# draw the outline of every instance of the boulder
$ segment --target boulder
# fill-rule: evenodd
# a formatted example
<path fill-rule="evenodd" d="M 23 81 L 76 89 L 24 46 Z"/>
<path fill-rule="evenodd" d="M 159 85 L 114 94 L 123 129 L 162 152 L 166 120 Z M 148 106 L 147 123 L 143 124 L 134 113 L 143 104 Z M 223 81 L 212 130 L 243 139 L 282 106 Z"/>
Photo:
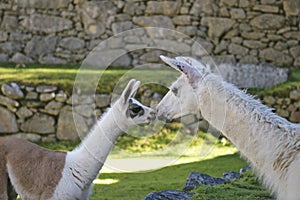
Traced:
<path fill-rule="evenodd" d="M 49 15 L 33 14 L 32 13 L 29 17 L 25 17 L 23 21 L 21 23 L 24 27 L 32 31 L 40 31 L 46 33 L 54 33 L 72 29 L 73 25 L 73 22 L 70 20 L 66 18 Z"/>
<path fill-rule="evenodd" d="M 264 29 L 271 30 L 276 30 L 280 29 L 284 25 L 285 19 L 284 17 L 280 15 L 270 14 L 261 14 L 263 15 L 259 15 L 250 21 L 250 24 L 255 27 L 259 29 L 266 30 Z"/>
<path fill-rule="evenodd" d="M 161 14 L 167 16 L 173 16 L 177 14 L 179 10 L 181 5 L 180 1 L 148 1 L 147 3 L 147 7 L 145 11 L 146 13 L 150 15 Z"/>
<path fill-rule="evenodd" d="M 16 101 L 4 96 L 0 95 L 0 104 L 5 106 L 8 107 L 19 107 L 19 102 Z"/>
<path fill-rule="evenodd" d="M 18 128 L 16 118 L 14 114 L 10 111 L 0 106 L 0 133 L 14 133 L 18 132 L 19 129 Z"/>
<path fill-rule="evenodd" d="M 18 84 L 14 83 L 12 83 L 9 85 L 4 83 L 3 85 L 2 83 L 1 89 L 2 93 L 6 96 L 12 99 L 20 99 L 24 98 L 24 94 L 21 90 Z"/>
<path fill-rule="evenodd" d="M 33 60 L 29 57 L 28 57 L 21 53 L 17 52 L 18 53 L 14 54 L 11 60 L 12 62 L 17 63 L 23 63 L 21 64 L 26 63 L 33 63 Z"/>
<path fill-rule="evenodd" d="M 203 17 L 201 20 L 201 25 L 206 26 L 208 26 L 208 36 L 212 38 L 218 38 L 232 28 L 236 21 L 228 18 L 210 17 Z"/>
<path fill-rule="evenodd" d="M 293 58 L 289 55 L 281 51 L 276 50 L 272 48 L 268 48 L 260 51 L 259 56 L 260 57 L 267 61 L 271 61 L 277 64 L 277 65 L 284 66 L 290 66 L 293 62 Z"/>
<path fill-rule="evenodd" d="M 77 50 L 82 49 L 84 48 L 85 44 L 84 40 L 78 38 L 72 37 L 68 37 L 63 39 L 59 42 L 59 46 L 66 49 L 73 51 Z"/>
<path fill-rule="evenodd" d="M 216 178 L 209 176 L 209 175 L 196 172 L 191 172 L 189 176 L 185 184 L 184 183 L 183 191 L 190 191 L 199 186 L 200 185 L 206 185 L 211 186 L 220 184 L 224 184 L 225 183 L 224 179 L 220 178 Z"/>
<path fill-rule="evenodd" d="M 48 115 L 39 113 L 35 113 L 35 114 L 21 125 L 21 129 L 23 132 L 32 133 L 46 134 L 55 133 L 55 129 L 54 124 L 55 126 L 55 122 L 54 118 Z"/>
<path fill-rule="evenodd" d="M 85 119 L 80 115 L 72 112 L 72 108 L 70 106 L 67 106 L 63 107 L 59 115 L 57 129 L 57 138 L 60 140 L 76 140 L 76 139 L 84 137 L 87 133 L 89 129 Z"/>
<path fill-rule="evenodd" d="M 166 191 L 157 192 L 153 192 L 147 195 L 144 199 L 145 200 L 190 200 L 192 196 L 192 193 L 185 192 L 176 190 L 164 190 Z"/>

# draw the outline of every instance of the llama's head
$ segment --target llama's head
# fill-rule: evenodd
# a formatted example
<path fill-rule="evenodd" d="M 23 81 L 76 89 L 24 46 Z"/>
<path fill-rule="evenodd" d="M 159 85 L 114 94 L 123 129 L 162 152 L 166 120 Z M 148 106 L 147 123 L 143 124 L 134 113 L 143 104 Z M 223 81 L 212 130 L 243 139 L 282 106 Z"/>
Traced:
<path fill-rule="evenodd" d="M 173 68 L 181 72 L 182 74 L 170 87 L 168 92 L 157 106 L 157 114 L 159 119 L 168 121 L 188 114 L 198 114 L 199 111 L 196 90 L 199 85 L 201 81 L 209 72 L 209 71 L 205 65 L 199 62 L 194 59 L 185 57 L 177 57 L 174 59 L 163 56 L 159 57 L 167 64 Z"/>
<path fill-rule="evenodd" d="M 120 119 L 119 123 L 125 123 L 121 125 L 128 127 L 132 125 L 143 124 L 147 124 L 154 120 L 156 117 L 155 112 L 153 109 L 146 106 L 142 104 L 134 98 L 140 84 L 140 81 L 136 81 L 135 79 L 131 79 L 124 90 L 123 91 L 119 99 L 114 103 L 113 108 L 116 108 L 114 114 L 115 118 L 123 117 L 125 118 L 125 122 L 124 119 Z"/>

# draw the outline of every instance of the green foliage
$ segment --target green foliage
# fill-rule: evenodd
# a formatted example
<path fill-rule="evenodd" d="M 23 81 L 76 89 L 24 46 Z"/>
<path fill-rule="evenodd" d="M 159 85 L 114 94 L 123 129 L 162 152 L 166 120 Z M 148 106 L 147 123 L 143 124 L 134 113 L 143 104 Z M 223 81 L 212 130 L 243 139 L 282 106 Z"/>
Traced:
<path fill-rule="evenodd" d="M 243 174 L 241 178 L 236 181 L 231 183 L 227 183 L 223 185 L 209 186 L 201 186 L 194 190 L 193 192 L 195 193 L 192 199 L 195 200 L 206 200 L 215 199 L 230 200 L 234 199 L 243 200 L 260 200 L 271 199 L 272 197 L 268 191 L 262 187 L 255 176 L 253 172 L 249 171 L 247 171 L 247 172 Z"/>

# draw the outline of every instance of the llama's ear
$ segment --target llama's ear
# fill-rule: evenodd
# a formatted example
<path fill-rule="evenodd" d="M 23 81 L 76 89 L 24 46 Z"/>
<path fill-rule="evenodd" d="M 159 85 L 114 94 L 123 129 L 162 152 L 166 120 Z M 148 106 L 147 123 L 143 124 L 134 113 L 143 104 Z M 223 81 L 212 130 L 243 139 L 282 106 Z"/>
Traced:
<path fill-rule="evenodd" d="M 131 79 L 122 93 L 121 97 L 120 97 L 122 102 L 125 104 L 129 101 L 130 98 L 134 97 L 137 91 L 140 84 L 140 81 L 136 81 L 135 79 Z"/>
<path fill-rule="evenodd" d="M 182 57 L 176 57 L 176 59 L 174 59 L 164 56 L 161 55 L 160 58 L 167 64 L 173 68 L 177 70 L 186 75 L 188 79 L 190 84 L 195 88 L 200 78 L 200 74 L 198 70 L 191 65 L 191 64 L 186 58 Z"/>

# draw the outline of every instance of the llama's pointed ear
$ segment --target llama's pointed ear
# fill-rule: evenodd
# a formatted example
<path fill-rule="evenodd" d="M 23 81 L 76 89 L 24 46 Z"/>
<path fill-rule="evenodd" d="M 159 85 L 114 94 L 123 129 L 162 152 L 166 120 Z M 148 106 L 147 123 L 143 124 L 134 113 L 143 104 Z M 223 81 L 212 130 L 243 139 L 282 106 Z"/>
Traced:
<path fill-rule="evenodd" d="M 136 81 L 135 79 L 131 79 L 122 93 L 121 97 L 120 97 L 122 102 L 125 104 L 128 102 L 131 97 L 134 97 L 137 91 L 140 84 L 140 81 Z"/>
<path fill-rule="evenodd" d="M 190 84 L 195 88 L 200 78 L 200 74 L 198 70 L 191 65 L 191 64 L 186 58 L 182 57 L 176 57 L 176 59 L 174 59 L 164 56 L 161 55 L 160 58 L 167 64 L 173 68 L 177 70 L 186 75 L 188 79 Z"/>

